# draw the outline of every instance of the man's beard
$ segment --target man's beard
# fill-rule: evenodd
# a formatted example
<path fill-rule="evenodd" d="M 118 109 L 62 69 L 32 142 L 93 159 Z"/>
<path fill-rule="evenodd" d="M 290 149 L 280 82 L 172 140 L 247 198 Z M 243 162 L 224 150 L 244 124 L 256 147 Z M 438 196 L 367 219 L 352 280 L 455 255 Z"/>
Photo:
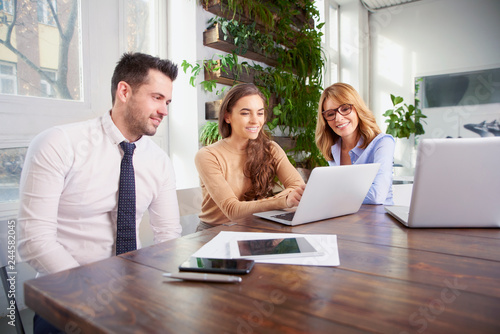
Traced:
<path fill-rule="evenodd" d="M 133 102 L 127 109 L 127 111 L 125 119 L 128 125 L 129 131 L 139 136 L 145 135 L 149 136 L 153 136 L 156 132 L 157 128 L 153 125 L 149 123 L 150 119 L 149 117 L 145 118 L 141 118 L 142 114 L 140 110 L 136 106 Z"/>

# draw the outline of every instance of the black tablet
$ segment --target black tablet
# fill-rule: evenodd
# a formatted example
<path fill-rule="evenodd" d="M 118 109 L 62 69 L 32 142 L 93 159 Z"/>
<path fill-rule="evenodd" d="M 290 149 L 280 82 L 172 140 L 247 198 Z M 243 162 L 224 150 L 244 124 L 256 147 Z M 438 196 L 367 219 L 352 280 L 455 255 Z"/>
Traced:
<path fill-rule="evenodd" d="M 324 255 L 320 252 L 303 237 L 291 237 L 289 238 L 259 239 L 257 240 L 237 240 L 230 242 L 231 257 L 236 258 L 268 259 L 275 258 L 292 257 Z"/>

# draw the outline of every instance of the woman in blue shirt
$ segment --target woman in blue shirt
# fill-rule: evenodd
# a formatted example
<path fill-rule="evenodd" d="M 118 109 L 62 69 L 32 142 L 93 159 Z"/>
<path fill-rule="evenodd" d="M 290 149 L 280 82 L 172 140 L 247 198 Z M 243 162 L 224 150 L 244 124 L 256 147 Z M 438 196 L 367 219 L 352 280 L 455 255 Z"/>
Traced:
<path fill-rule="evenodd" d="M 316 144 L 328 162 L 330 166 L 373 163 L 381 163 L 380 168 L 366 197 L 363 204 L 379 204 L 390 205 L 394 204 L 392 190 L 392 177 L 393 159 L 395 144 L 394 138 L 390 135 L 382 133 L 376 122 L 375 118 L 358 93 L 352 86 L 344 83 L 335 83 L 324 90 L 319 101 L 316 131 Z"/>

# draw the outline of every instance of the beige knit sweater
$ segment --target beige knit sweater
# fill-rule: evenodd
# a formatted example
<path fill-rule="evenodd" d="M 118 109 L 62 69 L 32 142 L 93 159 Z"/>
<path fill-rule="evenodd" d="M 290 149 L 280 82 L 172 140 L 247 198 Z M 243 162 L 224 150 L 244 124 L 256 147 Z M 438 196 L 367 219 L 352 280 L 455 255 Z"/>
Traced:
<path fill-rule="evenodd" d="M 243 171 L 247 156 L 245 151 L 238 150 L 221 140 L 211 145 L 202 148 L 196 153 L 195 162 L 200 178 L 200 183 L 203 195 L 202 210 L 199 216 L 200 220 L 211 225 L 218 225 L 251 215 L 256 212 L 287 208 L 286 197 L 291 191 L 304 183 L 300 175 L 290 162 L 282 148 L 277 143 L 272 142 L 272 153 L 275 158 L 275 168 L 278 177 L 285 189 L 276 195 L 265 199 L 250 201 L 244 201 L 243 196 L 250 186 L 250 179 L 244 176 Z"/>

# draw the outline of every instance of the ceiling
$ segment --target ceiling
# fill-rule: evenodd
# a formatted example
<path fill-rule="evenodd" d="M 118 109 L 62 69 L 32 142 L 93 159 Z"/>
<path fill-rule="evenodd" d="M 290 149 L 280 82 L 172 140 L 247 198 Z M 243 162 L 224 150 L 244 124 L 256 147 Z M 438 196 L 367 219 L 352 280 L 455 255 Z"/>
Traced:
<path fill-rule="evenodd" d="M 363 4 L 368 10 L 376 10 L 380 9 L 394 6 L 403 4 L 408 3 L 419 1 L 420 0 L 360 0 Z"/>

